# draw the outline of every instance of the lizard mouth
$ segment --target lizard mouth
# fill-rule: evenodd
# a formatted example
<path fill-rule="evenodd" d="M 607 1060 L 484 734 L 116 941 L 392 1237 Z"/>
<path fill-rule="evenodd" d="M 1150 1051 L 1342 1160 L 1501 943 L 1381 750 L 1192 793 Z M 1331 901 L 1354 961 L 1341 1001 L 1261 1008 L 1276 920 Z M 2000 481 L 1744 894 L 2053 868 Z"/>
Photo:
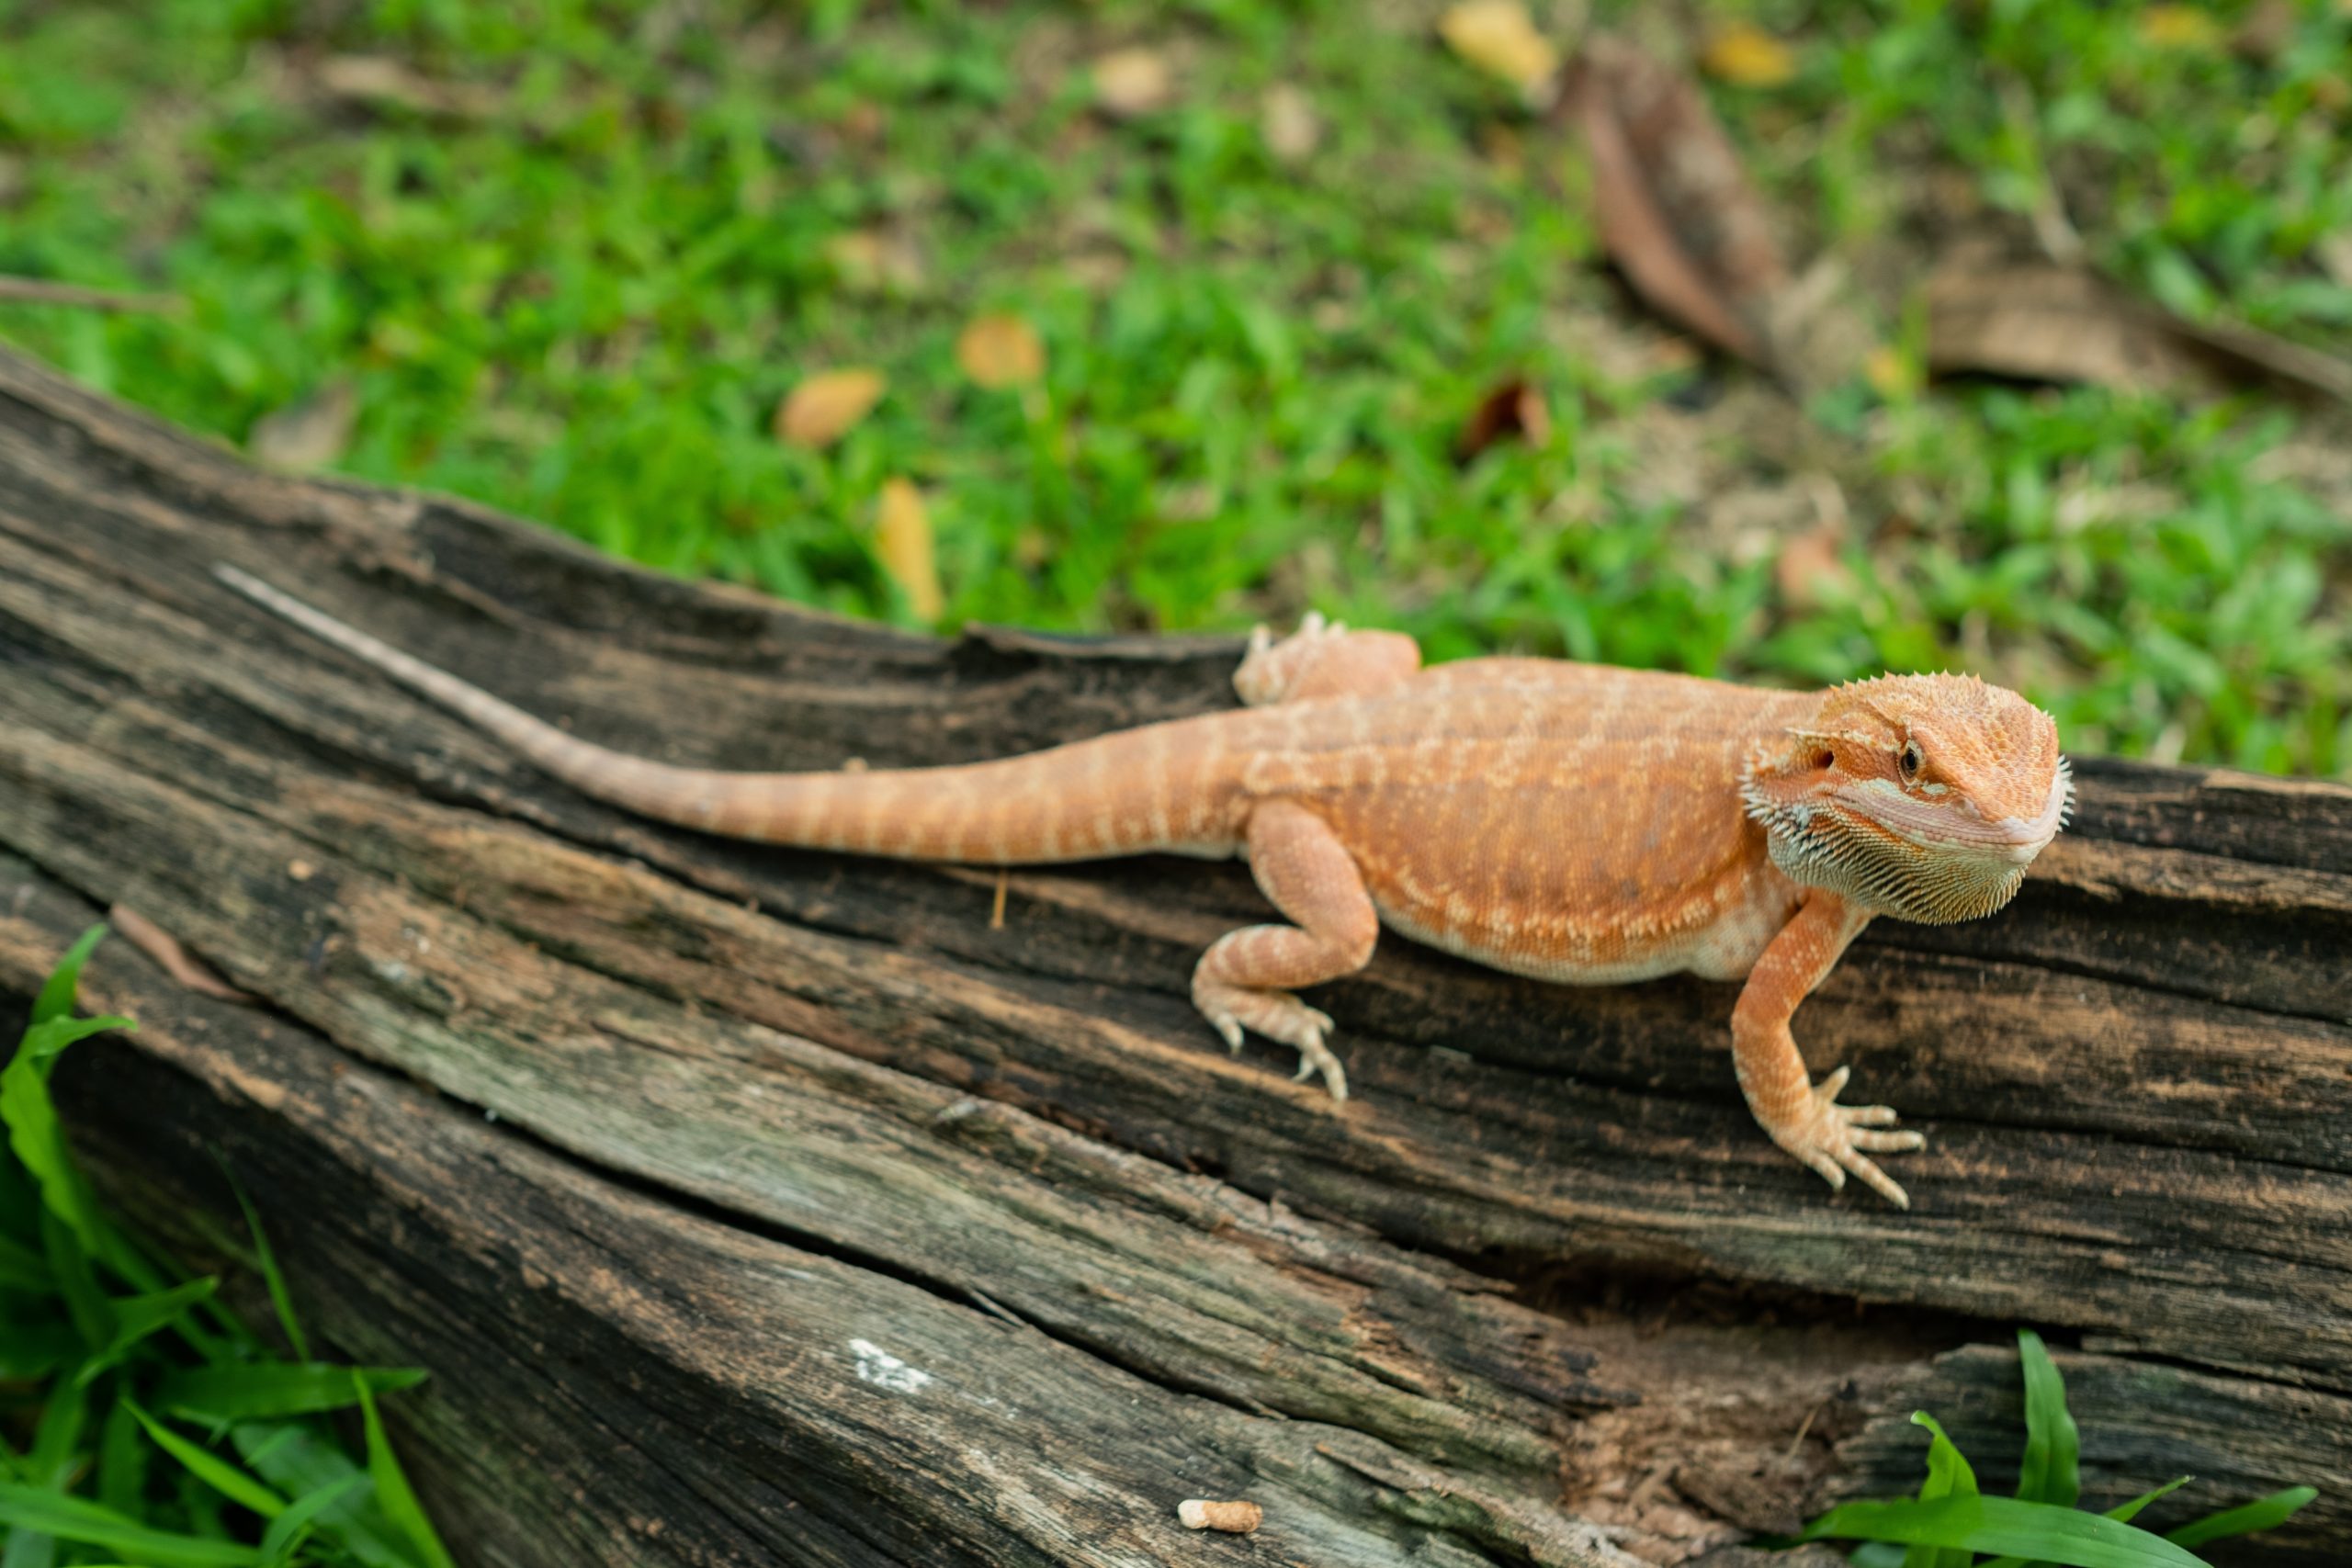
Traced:
<path fill-rule="evenodd" d="M 1926 800 L 1883 786 L 1840 789 L 1840 802 L 1929 853 L 1960 853 L 1976 855 L 2020 868 L 2030 863 L 2064 826 L 2072 806 L 2071 774 L 2062 759 L 2040 810 L 2031 817 L 1986 818 L 1969 808 L 1957 809 L 1943 801 Z"/>
<path fill-rule="evenodd" d="M 1870 910 L 1917 923 L 1946 924 L 1987 916 L 2009 903 L 2021 885 L 2026 865 L 2042 844 L 2032 840 L 2023 854 L 1980 844 L 1922 843 L 1877 819 L 1848 809 L 1817 810 L 1804 824 L 1786 827 L 1770 836 L 1770 853 L 1775 863 L 1794 879 L 1838 894 Z"/>

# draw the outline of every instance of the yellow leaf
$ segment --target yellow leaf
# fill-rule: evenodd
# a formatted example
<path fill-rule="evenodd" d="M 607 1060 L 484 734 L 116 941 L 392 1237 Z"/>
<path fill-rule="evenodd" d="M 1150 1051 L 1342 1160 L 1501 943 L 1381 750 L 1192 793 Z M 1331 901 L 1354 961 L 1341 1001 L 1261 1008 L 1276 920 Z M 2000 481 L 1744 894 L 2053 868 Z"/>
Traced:
<path fill-rule="evenodd" d="M 849 291 L 861 294 L 914 293 L 926 282 L 921 254 L 903 239 L 870 231 L 855 231 L 836 235 L 826 243 L 825 253 L 839 279 Z"/>
<path fill-rule="evenodd" d="M 793 445 L 820 449 L 838 440 L 869 413 L 887 389 L 887 378 L 876 368 L 857 367 L 823 371 L 797 384 L 777 410 L 774 427 L 779 438 Z"/>
<path fill-rule="evenodd" d="M 2149 6 L 2139 17 L 2139 30 L 2143 40 L 2154 47 L 2208 51 L 2220 45 L 2222 31 L 2209 12 L 2192 5 L 2161 4 Z"/>
<path fill-rule="evenodd" d="M 1863 361 L 1863 375 L 1869 385 L 1883 398 L 1892 400 L 1907 395 L 1917 389 L 1911 365 L 1894 346 L 1882 344 L 1871 349 Z"/>
<path fill-rule="evenodd" d="M 1448 8 L 1439 21 L 1440 35 L 1455 53 L 1472 65 L 1525 89 L 1549 78 L 1558 69 L 1559 58 L 1555 46 L 1534 28 L 1521 0 L 1463 0 Z"/>
<path fill-rule="evenodd" d="M 1045 347 L 1035 329 L 1022 317 L 1009 313 L 978 317 L 966 327 L 956 342 L 956 354 L 958 364 L 974 381 L 986 388 L 998 389 L 1035 382 L 1042 378 L 1045 368 Z"/>
<path fill-rule="evenodd" d="M 1261 133 L 1267 149 L 1277 161 L 1286 164 L 1300 164 L 1314 153 L 1322 138 L 1322 123 L 1308 95 L 1295 85 L 1280 82 L 1268 89 L 1261 99 Z"/>
<path fill-rule="evenodd" d="M 1738 85 L 1764 87 L 1787 84 L 1795 74 L 1795 58 L 1790 48 L 1777 38 L 1747 23 L 1733 23 L 1713 34 L 1701 60 L 1705 70 L 1717 79 Z"/>
<path fill-rule="evenodd" d="M 1115 51 L 1094 61 L 1091 71 L 1096 103 L 1104 112 L 1120 118 L 1135 118 L 1163 108 L 1174 98 L 1174 75 L 1165 56 L 1148 48 L 1134 47 Z"/>
<path fill-rule="evenodd" d="M 885 483 L 879 495 L 875 550 L 884 572 L 901 589 L 913 614 L 922 621 L 935 620 L 944 609 L 944 596 L 937 571 L 933 532 L 921 491 L 904 478 L 893 478 Z"/>

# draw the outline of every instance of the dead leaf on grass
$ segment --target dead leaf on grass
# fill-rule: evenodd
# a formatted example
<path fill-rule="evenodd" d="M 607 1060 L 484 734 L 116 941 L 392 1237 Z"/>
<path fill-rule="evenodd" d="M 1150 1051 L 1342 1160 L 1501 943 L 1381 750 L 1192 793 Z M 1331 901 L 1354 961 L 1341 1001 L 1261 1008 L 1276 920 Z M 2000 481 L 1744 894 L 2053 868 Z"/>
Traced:
<path fill-rule="evenodd" d="M 248 443 L 252 455 L 266 465 L 291 471 L 309 471 L 329 467 L 346 453 L 359 411 L 356 389 L 349 380 L 337 378 L 308 397 L 266 415 L 254 424 Z"/>
<path fill-rule="evenodd" d="M 1438 24 L 1439 34 L 1450 49 L 1465 62 L 1527 92 L 1551 80 L 1559 68 L 1559 53 L 1555 45 L 1534 27 L 1521 0 L 1461 0 L 1444 12 Z"/>
<path fill-rule="evenodd" d="M 1307 94 L 1293 84 L 1280 83 L 1268 89 L 1261 101 L 1261 133 L 1270 154 L 1280 164 L 1295 166 L 1303 164 L 1314 154 L 1321 141 L 1323 126 Z"/>
<path fill-rule="evenodd" d="M 1095 60 L 1091 70 L 1096 106 L 1115 118 L 1136 118 L 1167 107 L 1175 98 L 1174 73 L 1166 56 L 1154 49 L 1139 46 L 1116 50 Z"/>
<path fill-rule="evenodd" d="M 130 944 L 161 966 L 174 982 L 188 991 L 221 1001 L 249 1003 L 256 998 L 231 985 L 208 964 L 191 955 L 178 940 L 130 908 L 118 903 L 108 910 L 107 923 Z"/>
<path fill-rule="evenodd" d="M 2039 380 L 2095 383 L 2133 391 L 2172 389 L 2213 389 L 2249 382 L 2267 383 L 2293 392 L 2352 401 L 2352 364 L 2247 327 L 2190 322 L 2126 293 L 2101 276 L 2083 269 L 2029 264 L 1977 269 L 1947 267 L 1930 278 L 1928 288 L 1928 367 L 1936 373 L 1984 373 Z"/>
<path fill-rule="evenodd" d="M 876 558 L 888 576 L 902 591 L 914 615 L 926 622 L 935 620 L 944 608 L 944 595 L 937 571 L 933 534 L 921 491 L 908 479 L 892 478 L 883 485 L 879 497 L 875 547 Z"/>
<path fill-rule="evenodd" d="M 2139 16 L 2138 29 L 2143 39 L 2154 47 L 2201 51 L 2218 49 L 2225 36 L 2211 14 L 2195 6 L 2177 4 L 2159 4 L 2146 7 Z"/>
<path fill-rule="evenodd" d="M 1746 175 L 1739 156 L 1693 83 L 1620 39 L 1595 33 L 1567 68 L 1559 113 L 1582 134 L 1591 162 L 1594 201 L 1603 245 L 1637 292 L 1660 313 L 1736 356 L 1770 367 L 1771 356 L 1763 323 L 1770 299 L 1788 284 L 1789 272 L 1760 197 Z"/>
<path fill-rule="evenodd" d="M 1454 445 L 1457 461 L 1465 463 L 1505 438 L 1520 437 L 1531 447 L 1541 447 L 1550 441 L 1552 422 L 1549 406 L 1540 391 L 1523 378 L 1514 378 L 1498 384 L 1484 397 L 1464 423 Z"/>
<path fill-rule="evenodd" d="M 887 389 L 887 378 L 880 371 L 865 367 L 819 372 L 797 384 L 779 407 L 775 423 L 775 434 L 790 445 L 820 449 L 837 441 L 871 412 Z"/>
<path fill-rule="evenodd" d="M 1701 58 L 1702 66 L 1714 78 L 1739 86 L 1767 87 L 1785 85 L 1794 77 L 1796 67 L 1795 55 L 1786 43 L 1749 23 L 1736 22 L 1717 31 L 1710 39 Z"/>
<path fill-rule="evenodd" d="M 505 96 L 498 88 L 480 84 L 447 82 L 427 77 L 401 61 L 387 56 L 346 54 L 327 57 L 317 65 L 313 79 L 325 96 L 374 108 L 395 107 L 427 116 L 464 119 L 484 118 L 496 114 L 503 105 Z"/>
<path fill-rule="evenodd" d="M 836 235 L 826 243 L 825 253 L 842 286 L 854 293 L 864 295 L 907 295 L 921 292 L 927 279 L 922 254 L 902 236 L 871 231 L 855 231 Z"/>
<path fill-rule="evenodd" d="M 957 362 L 970 378 L 984 388 L 1000 389 L 1033 383 L 1042 378 L 1045 371 L 1045 345 L 1034 327 L 1023 318 L 1008 312 L 976 317 L 960 333 L 955 349 Z"/>

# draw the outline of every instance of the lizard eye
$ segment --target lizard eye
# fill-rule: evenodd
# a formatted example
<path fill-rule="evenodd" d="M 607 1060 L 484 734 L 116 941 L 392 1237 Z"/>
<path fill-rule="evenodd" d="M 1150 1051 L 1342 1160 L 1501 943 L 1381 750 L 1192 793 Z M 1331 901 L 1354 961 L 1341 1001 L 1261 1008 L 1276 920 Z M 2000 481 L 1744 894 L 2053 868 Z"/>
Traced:
<path fill-rule="evenodd" d="M 1906 741 L 1899 756 L 1899 764 L 1903 778 L 1906 784 L 1915 781 L 1924 764 L 1924 756 L 1917 741 Z"/>

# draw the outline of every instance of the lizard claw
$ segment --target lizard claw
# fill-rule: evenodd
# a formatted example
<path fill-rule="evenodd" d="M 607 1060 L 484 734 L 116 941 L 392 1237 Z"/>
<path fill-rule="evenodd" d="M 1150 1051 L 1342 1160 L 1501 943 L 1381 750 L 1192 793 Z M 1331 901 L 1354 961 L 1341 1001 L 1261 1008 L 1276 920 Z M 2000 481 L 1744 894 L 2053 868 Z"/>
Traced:
<path fill-rule="evenodd" d="M 1345 1067 L 1324 1042 L 1335 1026 L 1329 1015 L 1287 993 L 1212 983 L 1194 987 L 1194 1003 L 1232 1050 L 1239 1049 L 1243 1026 L 1298 1050 L 1301 1061 L 1294 1081 L 1307 1081 L 1319 1073 L 1336 1101 L 1349 1098 Z"/>
<path fill-rule="evenodd" d="M 1925 1137 L 1916 1131 L 1894 1132 L 1873 1130 L 1893 1126 L 1898 1113 L 1883 1105 L 1851 1107 L 1837 1104 L 1837 1097 L 1849 1079 L 1851 1069 L 1840 1066 L 1812 1089 L 1810 1110 L 1796 1125 L 1786 1129 L 1769 1129 L 1777 1144 L 1827 1181 L 1833 1190 L 1842 1190 L 1849 1172 L 1898 1208 L 1909 1208 L 1908 1195 L 1867 1156 L 1871 1153 L 1905 1152 L 1925 1147 Z"/>

